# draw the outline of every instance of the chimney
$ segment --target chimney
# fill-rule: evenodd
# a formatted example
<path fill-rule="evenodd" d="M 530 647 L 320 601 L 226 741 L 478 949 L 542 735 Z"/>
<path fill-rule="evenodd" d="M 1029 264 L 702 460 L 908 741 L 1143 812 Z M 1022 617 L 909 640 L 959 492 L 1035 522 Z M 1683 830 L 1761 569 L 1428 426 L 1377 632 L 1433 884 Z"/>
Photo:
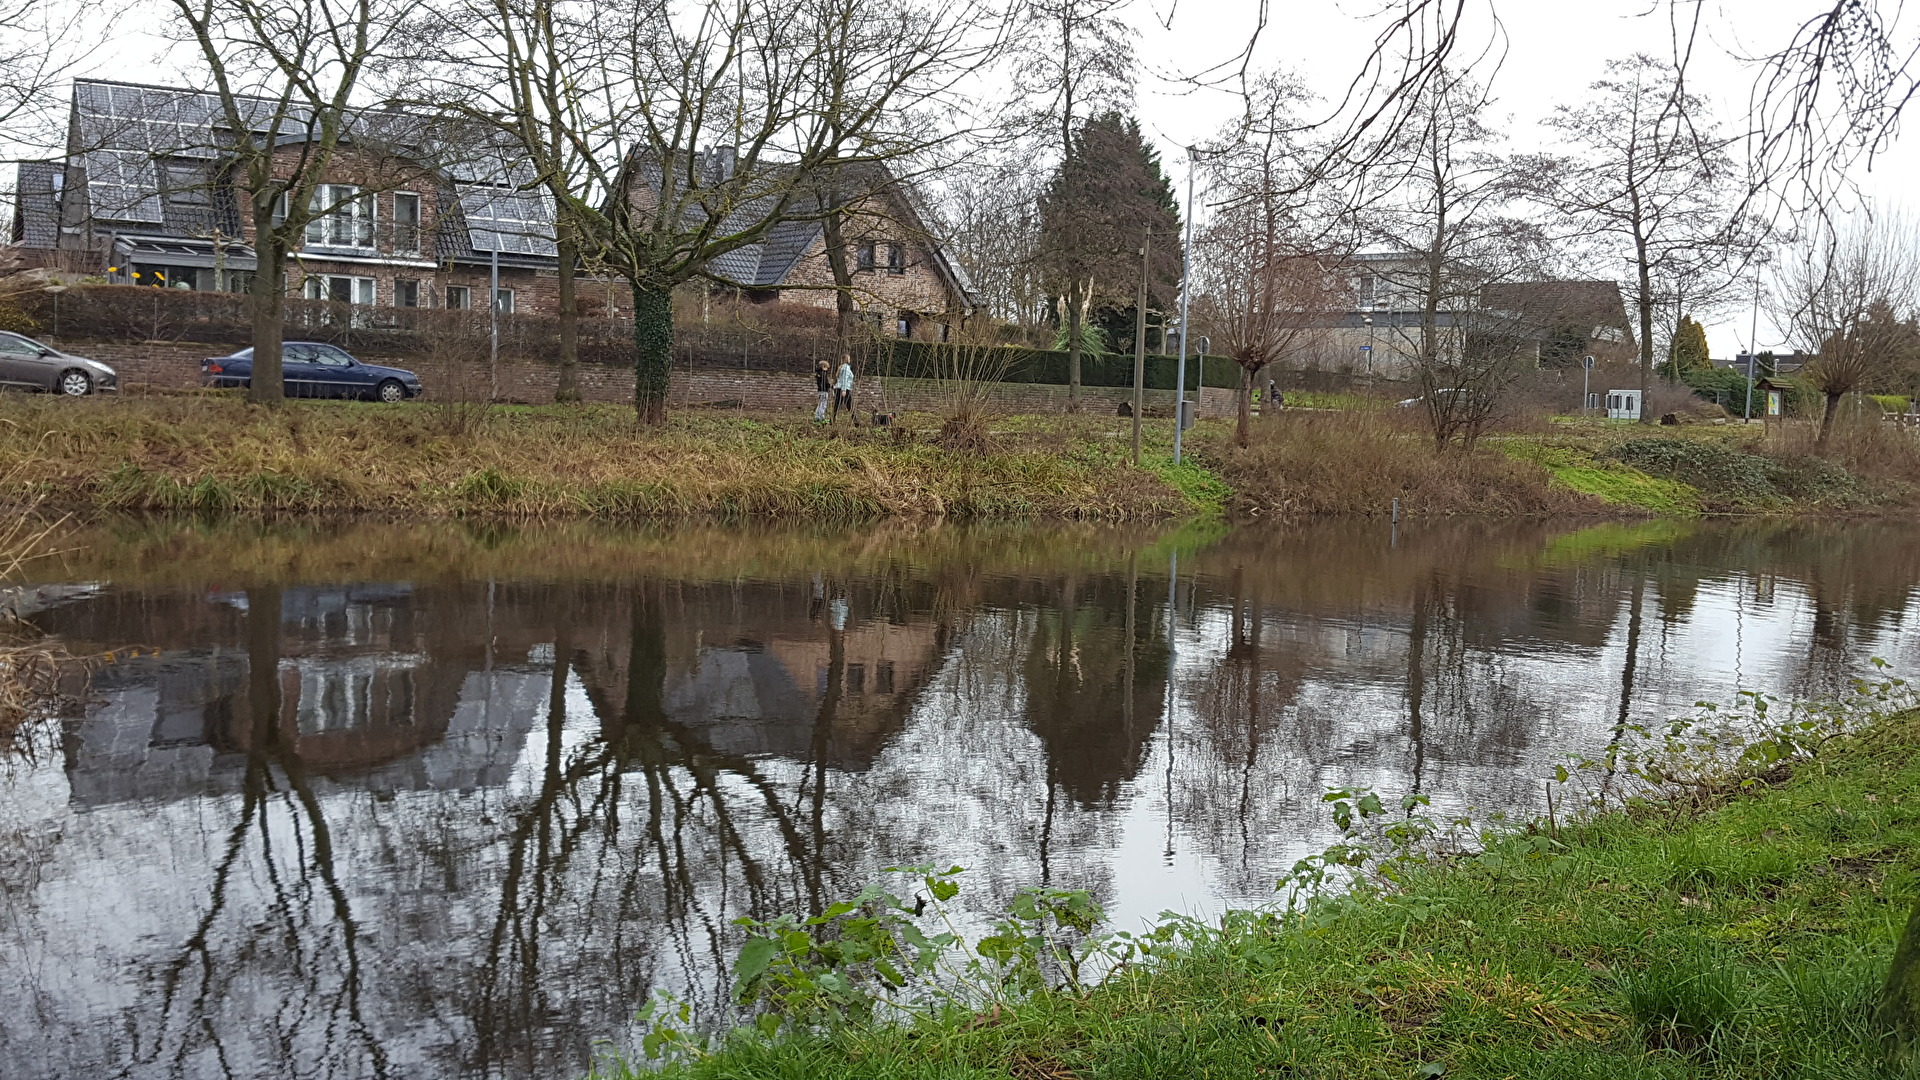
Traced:
<path fill-rule="evenodd" d="M 714 175 L 714 183 L 724 183 L 733 177 L 737 162 L 737 148 L 731 144 L 712 148 L 709 152 L 710 167 Z"/>

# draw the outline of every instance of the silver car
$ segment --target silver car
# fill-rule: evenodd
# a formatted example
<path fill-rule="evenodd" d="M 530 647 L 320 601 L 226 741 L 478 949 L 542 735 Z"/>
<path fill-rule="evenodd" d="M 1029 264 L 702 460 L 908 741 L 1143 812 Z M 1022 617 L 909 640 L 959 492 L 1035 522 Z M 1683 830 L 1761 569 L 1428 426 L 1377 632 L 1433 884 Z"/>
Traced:
<path fill-rule="evenodd" d="M 107 365 L 90 359 L 69 354 L 19 334 L 0 331 L 0 388 L 30 389 L 71 396 L 81 396 L 98 392 L 116 392 L 118 388 L 117 373 Z"/>

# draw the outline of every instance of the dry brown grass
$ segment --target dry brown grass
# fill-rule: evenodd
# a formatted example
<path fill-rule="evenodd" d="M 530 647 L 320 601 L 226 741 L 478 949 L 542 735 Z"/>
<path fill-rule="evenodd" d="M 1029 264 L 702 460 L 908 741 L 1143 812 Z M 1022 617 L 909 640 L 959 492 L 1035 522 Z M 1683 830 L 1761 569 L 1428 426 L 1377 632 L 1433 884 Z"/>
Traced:
<path fill-rule="evenodd" d="M 1819 457 L 1842 467 L 1852 474 L 1892 486 L 1885 496 L 1891 501 L 1911 501 L 1912 488 L 1920 488 L 1920 429 L 1905 427 L 1880 419 L 1878 406 L 1868 401 L 1857 411 L 1852 401 L 1843 402 L 1826 447 L 1817 446 L 1818 420 L 1792 420 L 1771 424 L 1759 448 L 1767 455 L 1788 463 Z"/>
<path fill-rule="evenodd" d="M 223 396 L 69 400 L 0 395 L 0 477 L 0 504 L 42 499 L 59 509 L 212 513 L 374 513 L 425 516 L 664 518 L 699 516 L 849 521 L 922 515 L 976 518 L 1157 519 L 1189 511 L 1185 499 L 1151 473 L 1132 469 L 1114 441 L 1062 427 L 1051 438 L 998 440 L 969 454 L 949 452 L 930 436 L 904 437 L 887 428 L 815 428 L 804 415 L 776 418 L 684 413 L 659 428 L 637 428 L 624 406 L 493 407 L 481 422 L 452 425 L 430 405 L 292 401 L 272 410 Z"/>
<path fill-rule="evenodd" d="M 1285 517 L 1336 514 L 1384 515 L 1398 498 L 1403 513 L 1424 516 L 1467 514 L 1513 516 L 1579 515 L 1618 512 L 1596 499 L 1551 484 L 1546 469 L 1513 459 L 1486 445 L 1468 454 L 1456 448 L 1436 452 L 1431 437 L 1396 411 L 1288 412 L 1255 424 L 1252 443 L 1246 450 L 1233 447 L 1224 439 L 1202 442 L 1204 459 L 1234 492 L 1230 508 L 1238 514 Z"/>

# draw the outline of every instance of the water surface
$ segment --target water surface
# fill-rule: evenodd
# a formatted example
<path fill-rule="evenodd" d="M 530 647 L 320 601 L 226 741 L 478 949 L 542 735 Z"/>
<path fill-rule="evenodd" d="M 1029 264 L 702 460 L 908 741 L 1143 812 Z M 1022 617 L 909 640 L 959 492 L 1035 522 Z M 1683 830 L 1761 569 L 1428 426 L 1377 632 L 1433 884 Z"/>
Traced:
<path fill-rule="evenodd" d="M 143 646 L 142 655 L 100 669 L 81 704 L 0 771 L 0 1057 L 8 1077 L 575 1077 L 655 989 L 722 1016 L 737 917 L 822 907 L 900 863 L 941 860 L 970 867 L 960 903 L 988 911 L 1031 883 L 1091 889 L 1125 928 L 1167 909 L 1203 914 L 1272 899 L 1275 879 L 1332 836 L 1319 795 L 1335 785 L 1430 794 L 1439 807 L 1535 812 L 1554 761 L 1603 746 L 1622 722 L 1667 716 L 1744 688 L 1805 695 L 1834 687 L 1877 655 L 1913 671 L 1919 554 L 1903 524 L 1504 525 L 1347 523 L 1213 535 L 1046 529 L 887 528 L 860 532 L 209 526 L 158 522 L 90 529 L 6 602 L 79 653 Z"/>

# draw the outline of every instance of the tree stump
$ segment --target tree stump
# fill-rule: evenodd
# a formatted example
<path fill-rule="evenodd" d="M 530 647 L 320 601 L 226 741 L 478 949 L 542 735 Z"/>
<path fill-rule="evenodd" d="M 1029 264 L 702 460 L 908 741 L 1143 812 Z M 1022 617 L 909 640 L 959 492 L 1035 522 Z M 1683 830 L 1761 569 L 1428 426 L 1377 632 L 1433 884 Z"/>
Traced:
<path fill-rule="evenodd" d="M 1881 993 L 1877 1021 L 1893 1052 L 1898 1058 L 1920 1057 L 1920 901 L 1915 906 L 1895 953 L 1887 982 Z"/>

